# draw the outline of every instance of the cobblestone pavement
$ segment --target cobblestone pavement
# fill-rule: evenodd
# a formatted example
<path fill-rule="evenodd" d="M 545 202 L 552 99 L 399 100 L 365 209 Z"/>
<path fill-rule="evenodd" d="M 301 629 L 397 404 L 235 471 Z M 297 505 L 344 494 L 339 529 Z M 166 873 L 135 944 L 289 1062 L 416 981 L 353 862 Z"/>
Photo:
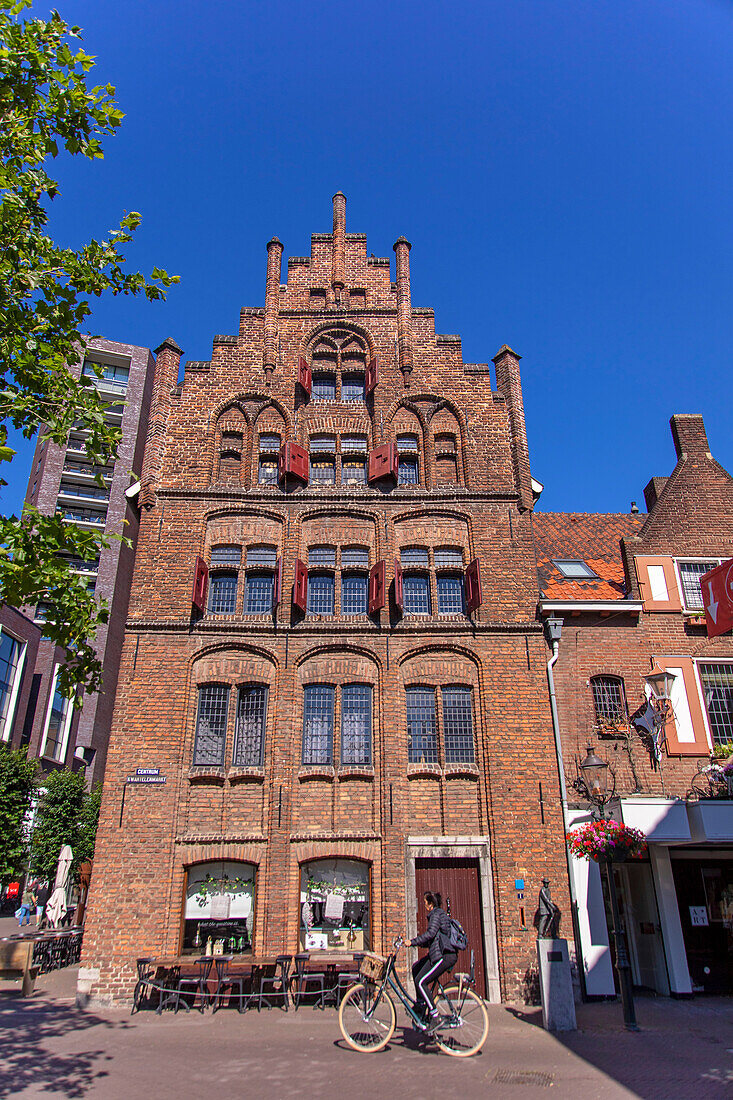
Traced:
<path fill-rule="evenodd" d="M 520 1007 L 490 1006 L 490 1035 L 481 1055 L 465 1060 L 452 1059 L 423 1043 L 400 1016 L 394 1039 L 380 1054 L 360 1055 L 343 1046 L 334 1010 L 301 1009 L 297 1014 L 276 1009 L 239 1015 L 235 1012 L 177 1014 L 143 1012 L 131 1018 L 127 1009 L 78 1010 L 74 1005 L 75 968 L 40 977 L 33 997 L 23 1001 L 11 983 L 0 983 L 0 1098 L 62 1097 L 120 1099 L 153 1096 L 158 1100 L 242 1096 L 281 1098 L 340 1095 L 417 1100 L 484 1097 L 526 1100 L 554 1095 L 580 1100 L 632 1097 L 707 1100 L 733 1096 L 733 999 L 719 998 L 680 1002 L 664 999 L 639 999 L 637 1009 L 642 1032 L 634 1035 L 623 1031 L 620 1005 L 607 1003 L 578 1006 L 579 1031 L 557 1037 L 539 1027 L 539 1010 Z"/>

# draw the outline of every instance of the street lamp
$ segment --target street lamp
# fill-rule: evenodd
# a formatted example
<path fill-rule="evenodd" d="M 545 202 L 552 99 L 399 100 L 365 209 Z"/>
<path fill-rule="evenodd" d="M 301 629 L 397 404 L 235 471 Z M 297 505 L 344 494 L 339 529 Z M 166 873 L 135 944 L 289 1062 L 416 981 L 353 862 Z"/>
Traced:
<path fill-rule="evenodd" d="M 635 1011 L 631 970 L 624 926 L 620 916 L 615 881 L 610 859 L 600 862 L 605 867 L 612 920 L 612 933 L 615 944 L 615 957 L 625 1026 L 628 1031 L 639 1031 Z M 606 820 L 606 808 L 615 797 L 615 778 L 607 762 L 600 759 L 589 744 L 586 756 L 578 765 L 579 774 L 575 787 L 591 802 L 593 818 L 600 821 Z M 613 780 L 611 793 L 608 789 L 609 771 Z"/>

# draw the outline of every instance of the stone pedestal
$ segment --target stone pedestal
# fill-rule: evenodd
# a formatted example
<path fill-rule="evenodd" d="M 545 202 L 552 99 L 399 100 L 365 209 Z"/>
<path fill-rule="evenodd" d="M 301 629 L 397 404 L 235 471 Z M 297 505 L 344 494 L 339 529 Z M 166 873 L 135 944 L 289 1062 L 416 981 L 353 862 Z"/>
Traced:
<path fill-rule="evenodd" d="M 537 939 L 537 949 L 540 987 L 543 1015 L 543 1024 L 545 1029 L 555 1031 L 568 1031 L 577 1029 L 568 946 L 566 939 Z"/>

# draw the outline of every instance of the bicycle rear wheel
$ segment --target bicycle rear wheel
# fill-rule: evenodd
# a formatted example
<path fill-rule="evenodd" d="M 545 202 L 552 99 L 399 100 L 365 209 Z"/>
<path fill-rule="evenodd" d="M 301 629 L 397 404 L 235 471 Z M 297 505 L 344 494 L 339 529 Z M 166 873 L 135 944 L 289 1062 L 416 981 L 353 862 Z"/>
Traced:
<path fill-rule="evenodd" d="M 484 1003 L 475 992 L 455 985 L 446 988 L 436 1002 L 436 1006 L 441 1017 L 441 1023 L 432 1034 L 439 1049 L 452 1056 L 459 1057 L 467 1057 L 479 1051 L 487 1038 L 489 1026 L 488 1014 Z"/>
<path fill-rule="evenodd" d="M 394 1004 L 387 990 L 370 984 L 359 983 L 350 987 L 342 1000 L 339 1010 L 339 1024 L 342 1035 L 349 1046 L 360 1052 L 371 1053 L 381 1050 L 393 1035 L 396 1024 L 396 1014 Z"/>

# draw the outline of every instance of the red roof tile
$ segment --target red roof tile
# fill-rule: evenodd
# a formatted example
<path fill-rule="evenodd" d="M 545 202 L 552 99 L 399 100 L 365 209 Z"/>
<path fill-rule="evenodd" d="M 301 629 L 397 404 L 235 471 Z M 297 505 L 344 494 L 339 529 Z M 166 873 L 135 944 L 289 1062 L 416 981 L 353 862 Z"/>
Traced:
<path fill-rule="evenodd" d="M 626 594 L 625 577 L 620 548 L 620 540 L 639 531 L 647 517 L 642 514 L 546 513 L 535 512 L 533 520 L 540 590 L 544 598 L 555 600 L 622 600 Z M 598 578 L 582 580 L 565 578 L 553 563 L 553 559 L 582 560 L 598 574 Z"/>

